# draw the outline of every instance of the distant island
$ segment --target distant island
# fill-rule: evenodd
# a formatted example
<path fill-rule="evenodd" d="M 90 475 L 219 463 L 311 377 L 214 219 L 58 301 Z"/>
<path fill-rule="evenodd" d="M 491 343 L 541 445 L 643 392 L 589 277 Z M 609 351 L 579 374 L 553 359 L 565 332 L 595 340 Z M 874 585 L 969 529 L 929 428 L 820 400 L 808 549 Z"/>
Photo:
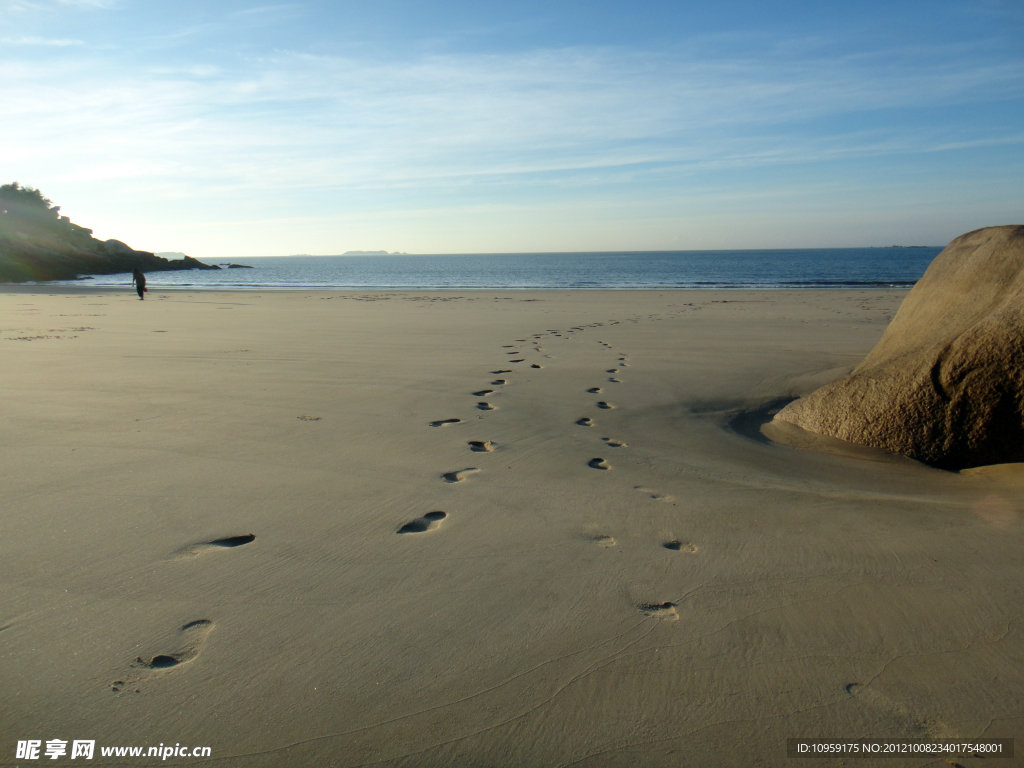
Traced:
<path fill-rule="evenodd" d="M 15 183 L 0 185 L 0 282 L 71 280 L 87 275 L 129 273 L 136 269 L 146 272 L 221 268 L 178 253 L 169 254 L 181 257 L 172 260 L 150 252 L 138 251 L 117 240 L 101 241 L 92 237 L 92 230 L 76 225 L 36 189 Z"/>
<path fill-rule="evenodd" d="M 387 252 L 386 250 L 368 251 L 357 250 L 355 251 L 347 251 L 342 254 L 327 255 L 299 254 L 292 254 L 288 257 L 330 258 L 342 256 L 372 256 L 395 255 L 411 255 L 406 252 Z"/>

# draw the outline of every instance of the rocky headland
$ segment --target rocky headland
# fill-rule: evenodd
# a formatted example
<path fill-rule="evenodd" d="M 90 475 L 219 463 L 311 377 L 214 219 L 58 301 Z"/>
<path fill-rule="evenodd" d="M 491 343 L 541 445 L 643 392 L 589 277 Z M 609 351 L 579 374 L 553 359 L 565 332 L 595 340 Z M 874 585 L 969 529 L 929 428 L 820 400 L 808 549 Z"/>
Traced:
<path fill-rule="evenodd" d="M 136 250 L 117 240 L 100 241 L 92 236 L 92 230 L 75 224 L 37 190 L 14 183 L 0 186 L 0 282 L 21 282 L 77 279 L 81 276 L 126 273 L 138 269 L 144 272 L 202 269 L 221 269 L 184 255 L 179 259 L 167 259 L 150 252 Z"/>

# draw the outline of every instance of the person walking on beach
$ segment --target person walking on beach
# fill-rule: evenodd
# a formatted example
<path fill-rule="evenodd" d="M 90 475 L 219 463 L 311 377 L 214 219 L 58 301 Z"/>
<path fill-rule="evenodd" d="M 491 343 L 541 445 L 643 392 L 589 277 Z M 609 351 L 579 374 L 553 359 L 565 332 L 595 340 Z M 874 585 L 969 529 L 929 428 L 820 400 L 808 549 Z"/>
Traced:
<path fill-rule="evenodd" d="M 134 268 L 132 282 L 136 287 L 140 300 L 144 300 L 144 294 L 147 290 L 146 285 L 146 279 L 144 274 L 137 268 Z"/>

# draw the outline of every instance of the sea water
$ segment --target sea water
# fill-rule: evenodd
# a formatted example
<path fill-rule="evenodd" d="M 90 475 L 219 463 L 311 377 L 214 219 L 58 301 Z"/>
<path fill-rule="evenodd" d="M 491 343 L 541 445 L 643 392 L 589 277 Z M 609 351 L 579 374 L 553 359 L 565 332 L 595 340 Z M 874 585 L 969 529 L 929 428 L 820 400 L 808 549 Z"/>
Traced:
<path fill-rule="evenodd" d="M 147 279 L 151 288 L 240 289 L 470 290 L 475 289 L 695 289 L 908 288 L 918 280 L 941 247 L 892 247 L 878 248 L 497 254 L 347 256 L 233 257 L 230 262 L 248 265 L 250 269 L 230 268 L 149 273 Z M 130 284 L 130 275 L 97 276 L 74 284 L 111 285 Z M 212 265 L 221 260 L 205 260 Z"/>

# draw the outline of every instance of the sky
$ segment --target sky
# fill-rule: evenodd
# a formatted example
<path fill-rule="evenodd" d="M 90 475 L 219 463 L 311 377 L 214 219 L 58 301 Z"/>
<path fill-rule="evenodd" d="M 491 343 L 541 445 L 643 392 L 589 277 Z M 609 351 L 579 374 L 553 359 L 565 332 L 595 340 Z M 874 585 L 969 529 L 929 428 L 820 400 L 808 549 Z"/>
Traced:
<path fill-rule="evenodd" d="M 852 3 L 752 0 L 610 2 L 603 0 L 292 2 L 266 4 L 231 0 L 0 0 L 0 181 L 37 187 L 76 223 L 141 250 L 185 252 L 198 258 L 301 254 L 329 255 L 357 249 L 428 253 L 606 251 L 943 245 L 959 234 L 988 225 L 1024 223 L 1024 4 L 1018 0 L 862 0 Z"/>

